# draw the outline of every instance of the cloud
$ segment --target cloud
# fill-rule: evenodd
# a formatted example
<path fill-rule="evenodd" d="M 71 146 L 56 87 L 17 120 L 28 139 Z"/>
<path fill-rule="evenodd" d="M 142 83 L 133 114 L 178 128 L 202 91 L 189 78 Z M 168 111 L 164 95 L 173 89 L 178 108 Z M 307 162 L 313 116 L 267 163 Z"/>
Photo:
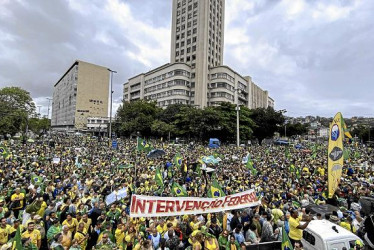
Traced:
<path fill-rule="evenodd" d="M 226 0 L 224 63 L 244 75 L 250 75 L 257 84 L 268 90 L 276 102 L 276 109 L 287 109 L 289 114 L 331 116 L 337 111 L 342 111 L 345 116 L 359 115 L 374 116 L 373 84 L 374 40 L 374 2 L 361 0 L 333 0 L 329 1 L 299 0 Z M 114 77 L 114 111 L 122 99 L 123 84 L 130 77 L 157 67 L 169 61 L 170 55 L 171 0 L 57 0 L 53 1 L 37 0 L 0 0 L 0 87 L 12 85 L 20 86 L 30 91 L 37 105 L 42 105 L 41 111 L 46 115 L 48 102 L 46 98 L 52 96 L 53 85 L 70 66 L 77 59 L 108 67 L 118 72 Z"/>

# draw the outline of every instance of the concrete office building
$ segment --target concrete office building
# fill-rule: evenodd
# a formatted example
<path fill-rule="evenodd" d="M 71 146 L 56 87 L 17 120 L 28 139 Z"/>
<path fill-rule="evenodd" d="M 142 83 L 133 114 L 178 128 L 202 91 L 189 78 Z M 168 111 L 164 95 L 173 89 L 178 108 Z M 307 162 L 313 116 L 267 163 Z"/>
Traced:
<path fill-rule="evenodd" d="M 266 107 L 270 104 L 274 105 L 274 101 L 268 101 L 268 92 L 262 90 L 252 82 L 251 78 L 242 76 L 229 67 L 223 65 L 225 0 L 173 0 L 171 43 L 171 50 L 170 63 L 164 65 L 148 72 L 140 74 L 129 79 L 124 85 L 124 101 L 131 101 L 139 99 L 155 100 L 160 107 L 165 107 L 171 104 L 180 103 L 203 107 L 214 105 L 218 105 L 222 102 L 238 103 L 249 107 Z M 253 95 L 257 96 L 256 101 L 252 101 Z"/>
<path fill-rule="evenodd" d="M 52 105 L 52 112 L 51 125 L 53 130 L 57 130 L 74 131 L 87 129 L 87 119 L 90 117 L 108 117 L 109 84 L 110 74 L 107 68 L 89 63 L 77 60 L 73 64 L 57 82 L 54 86 L 53 100 Z"/>

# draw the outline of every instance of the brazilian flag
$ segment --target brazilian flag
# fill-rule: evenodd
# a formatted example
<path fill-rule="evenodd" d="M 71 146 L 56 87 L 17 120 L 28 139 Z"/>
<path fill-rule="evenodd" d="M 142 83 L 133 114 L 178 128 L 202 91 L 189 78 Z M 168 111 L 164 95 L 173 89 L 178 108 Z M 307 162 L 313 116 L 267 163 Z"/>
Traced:
<path fill-rule="evenodd" d="M 246 164 L 246 168 L 250 170 L 251 170 L 251 174 L 254 176 L 257 176 L 257 171 L 255 167 L 254 169 L 253 163 L 249 156 L 248 155 L 248 160 Z"/>
<path fill-rule="evenodd" d="M 18 227 L 16 233 L 12 246 L 12 250 L 20 250 L 24 249 L 22 245 L 21 237 L 20 228 L 21 227 Z"/>
<path fill-rule="evenodd" d="M 151 151 L 152 149 L 152 147 L 148 144 L 146 140 L 139 137 L 137 139 L 137 150 L 140 151 L 147 152 L 147 153 Z"/>
<path fill-rule="evenodd" d="M 39 185 L 41 184 L 43 180 L 42 181 L 42 177 L 35 175 L 34 174 L 31 178 L 31 183 L 34 185 Z"/>
<path fill-rule="evenodd" d="M 163 179 L 160 169 L 157 167 L 156 169 L 155 178 L 154 178 L 156 183 L 157 183 L 158 186 L 162 187 L 164 186 Z"/>
<path fill-rule="evenodd" d="M 217 198 L 221 197 L 226 196 L 222 189 L 217 180 L 213 180 L 209 190 L 208 191 L 208 197 L 211 198 Z"/>
<path fill-rule="evenodd" d="M 4 157 L 5 159 L 9 154 L 7 148 L 3 146 L 0 146 L 0 155 Z"/>
<path fill-rule="evenodd" d="M 173 194 L 177 197 L 186 197 L 188 196 L 187 192 L 182 186 L 175 182 L 173 182 L 171 190 Z"/>
<path fill-rule="evenodd" d="M 293 247 L 291 242 L 284 227 L 282 227 L 282 240 L 281 249 L 284 250 L 293 250 Z"/>
<path fill-rule="evenodd" d="M 350 150 L 345 148 L 343 150 L 343 154 L 344 160 L 346 160 L 350 159 Z"/>
<path fill-rule="evenodd" d="M 174 156 L 173 161 L 175 166 L 180 167 L 181 167 L 182 163 L 183 160 L 181 155 L 179 154 L 181 153 L 178 153 Z"/>

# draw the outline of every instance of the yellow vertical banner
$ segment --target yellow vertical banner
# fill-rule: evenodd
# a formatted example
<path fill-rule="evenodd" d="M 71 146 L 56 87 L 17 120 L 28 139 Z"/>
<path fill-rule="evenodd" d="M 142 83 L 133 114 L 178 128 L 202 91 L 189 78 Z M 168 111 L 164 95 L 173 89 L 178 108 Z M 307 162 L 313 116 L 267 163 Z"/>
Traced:
<path fill-rule="evenodd" d="M 344 159 L 343 154 L 343 148 L 344 132 L 342 126 L 343 119 L 342 115 L 339 111 L 335 116 L 331 124 L 330 124 L 328 152 L 328 194 L 329 192 L 328 198 L 332 198 L 339 184 L 342 173 L 343 163 Z"/>

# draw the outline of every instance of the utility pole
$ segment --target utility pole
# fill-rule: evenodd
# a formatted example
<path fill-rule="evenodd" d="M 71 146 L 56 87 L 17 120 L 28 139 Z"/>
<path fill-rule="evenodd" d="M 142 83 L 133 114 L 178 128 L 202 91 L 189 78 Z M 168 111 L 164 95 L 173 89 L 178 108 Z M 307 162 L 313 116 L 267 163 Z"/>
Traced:
<path fill-rule="evenodd" d="M 48 108 L 47 115 L 47 119 L 49 119 L 50 103 L 50 100 L 51 102 L 52 98 L 47 98 L 49 97 L 45 98 L 48 100 Z"/>
<path fill-rule="evenodd" d="M 110 118 L 109 131 L 108 138 L 111 139 L 112 137 L 112 112 L 113 96 L 112 83 L 113 77 L 113 73 L 117 73 L 117 72 L 110 69 L 107 70 L 110 71 L 111 74 L 110 79 Z"/>

